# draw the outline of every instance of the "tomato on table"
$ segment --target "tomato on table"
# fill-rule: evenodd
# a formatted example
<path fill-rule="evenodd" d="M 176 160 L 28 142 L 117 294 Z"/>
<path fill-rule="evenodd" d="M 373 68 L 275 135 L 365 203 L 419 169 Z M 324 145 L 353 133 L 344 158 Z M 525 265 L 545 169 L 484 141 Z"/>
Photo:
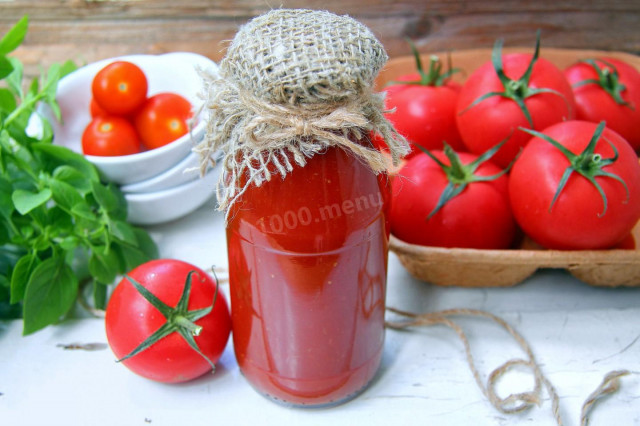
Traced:
<path fill-rule="evenodd" d="M 436 56 L 431 57 L 428 71 L 423 70 L 419 54 L 412 45 L 418 72 L 401 76 L 385 88 L 386 95 L 385 107 L 392 112 L 385 113 L 385 117 L 393 124 L 397 131 L 405 137 L 413 147 L 411 152 L 404 158 L 408 158 L 420 152 L 414 145 L 419 145 L 426 149 L 442 149 L 444 141 L 458 151 L 465 149 L 457 128 L 455 115 L 460 85 L 450 79 L 455 69 L 443 72 L 440 59 Z"/>
<path fill-rule="evenodd" d="M 135 154 L 141 152 L 141 145 L 137 134 L 132 124 L 124 118 L 115 116 L 96 116 L 84 130 L 81 141 L 82 145 L 82 150 L 85 155 L 102 156 L 119 156 Z"/>
<path fill-rule="evenodd" d="M 474 71 L 463 85 L 459 95 L 457 107 L 457 124 L 465 146 L 472 152 L 479 155 L 508 137 L 508 140 L 493 159 L 500 166 L 507 167 L 531 137 L 518 128 L 543 129 L 555 123 L 573 118 L 575 113 L 575 103 L 572 90 L 562 71 L 549 61 L 539 57 L 539 38 L 538 36 L 534 54 L 516 53 L 502 55 L 502 39 L 496 42 L 491 61 L 487 62 Z"/>
<path fill-rule="evenodd" d="M 618 59 L 605 57 L 597 59 L 586 59 L 572 65 L 564 71 L 566 78 L 573 87 L 576 103 L 576 119 L 585 120 L 595 122 L 606 121 L 607 127 L 617 132 L 631 144 L 636 151 L 640 150 L 640 72 L 630 64 Z"/>
<path fill-rule="evenodd" d="M 444 151 L 432 151 L 431 155 L 419 154 L 408 160 L 392 181 L 392 199 L 390 217 L 391 232 L 406 243 L 452 248 L 503 249 L 510 247 L 515 238 L 516 227 L 508 199 L 508 177 L 505 171 L 488 160 L 498 147 L 480 156 L 463 152 L 457 154 L 446 145 Z"/>
<path fill-rule="evenodd" d="M 514 164 L 510 174 L 509 191 L 513 211 L 517 221 L 527 235 L 544 247 L 555 249 L 607 249 L 621 243 L 629 234 L 640 217 L 640 166 L 638 158 L 630 144 L 618 134 L 601 124 L 574 120 L 556 124 L 535 134 Z"/>
<path fill-rule="evenodd" d="M 227 302 L 217 288 L 217 283 L 202 270 L 186 262 L 172 259 L 159 259 L 142 264 L 129 273 L 114 290 L 107 305 L 105 323 L 108 342 L 116 357 L 132 371 L 142 376 L 156 381 L 169 383 L 182 382 L 196 378 L 212 370 L 222 354 L 230 335 L 231 321 Z M 148 340 L 153 335 L 161 335 L 158 341 Z M 152 295 L 143 296 L 145 289 Z M 159 299 L 152 304 L 153 297 Z"/>
<path fill-rule="evenodd" d="M 92 92 L 93 96 L 100 107 L 110 114 L 121 115 L 126 115 L 131 113 L 140 108 L 147 96 L 148 84 L 146 76 L 142 70 L 136 65 L 130 62 L 124 61 L 115 61 L 104 67 L 97 73 L 92 82 Z"/>
<path fill-rule="evenodd" d="M 159 93 L 149 98 L 138 112 L 134 115 L 134 124 L 143 144 L 149 149 L 154 149 L 165 145 L 175 140 L 184 135 L 189 131 L 189 127 L 188 123 L 193 115 L 192 107 L 189 101 L 177 94 L 173 93 Z"/>

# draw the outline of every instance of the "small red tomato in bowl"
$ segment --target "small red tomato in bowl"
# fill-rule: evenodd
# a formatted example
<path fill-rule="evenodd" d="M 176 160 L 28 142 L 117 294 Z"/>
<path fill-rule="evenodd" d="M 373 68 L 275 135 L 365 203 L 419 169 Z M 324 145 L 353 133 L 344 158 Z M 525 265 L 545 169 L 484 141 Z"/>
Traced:
<path fill-rule="evenodd" d="M 419 154 L 409 159 L 392 180 L 392 197 L 390 217 L 391 232 L 399 239 L 411 244 L 452 248 L 505 249 L 511 247 L 516 235 L 516 226 L 510 207 L 508 193 L 508 177 L 505 171 L 488 160 L 497 148 L 479 156 L 467 152 L 456 153 L 446 144 L 444 150 L 433 151 L 429 155 Z"/>
<path fill-rule="evenodd" d="M 91 88 L 93 96 L 98 105 L 105 111 L 110 114 L 117 115 L 127 115 L 132 113 L 141 107 L 147 97 L 148 83 L 146 75 L 140 67 L 131 62 L 119 60 L 111 63 L 99 70 L 93 79 Z"/>
<path fill-rule="evenodd" d="M 177 383 L 194 379 L 212 370 L 224 351 L 231 331 L 231 321 L 228 305 L 225 298 L 218 290 L 216 281 L 201 269 L 187 262 L 173 259 L 159 259 L 142 264 L 130 272 L 116 287 L 109 300 L 106 311 L 105 324 L 108 343 L 116 356 L 124 365 L 137 374 L 152 380 L 167 383 Z"/>
<path fill-rule="evenodd" d="M 152 96 L 146 100 L 142 107 L 134 116 L 133 121 L 136 129 L 144 145 L 148 149 L 154 149 L 165 145 L 176 140 L 189 132 L 189 121 L 193 115 L 192 107 L 189 101 L 183 97 L 175 93 L 163 92 Z"/>
<path fill-rule="evenodd" d="M 92 97 L 90 101 L 89 107 L 89 111 L 92 118 L 94 118 L 100 116 L 104 116 L 111 115 L 105 111 L 96 101 L 95 98 Z"/>
<path fill-rule="evenodd" d="M 576 119 L 594 122 L 606 121 L 607 127 L 617 132 L 631 144 L 636 151 L 640 151 L 640 72 L 633 66 L 619 59 L 605 57 L 598 59 L 586 59 L 573 64 L 564 71 L 566 77 L 573 89 L 576 102 Z"/>
<path fill-rule="evenodd" d="M 96 116 L 85 129 L 82 135 L 82 151 L 85 155 L 98 156 L 124 156 L 139 153 L 141 149 L 140 141 L 133 125 L 127 120 L 121 117 L 115 116 Z"/>

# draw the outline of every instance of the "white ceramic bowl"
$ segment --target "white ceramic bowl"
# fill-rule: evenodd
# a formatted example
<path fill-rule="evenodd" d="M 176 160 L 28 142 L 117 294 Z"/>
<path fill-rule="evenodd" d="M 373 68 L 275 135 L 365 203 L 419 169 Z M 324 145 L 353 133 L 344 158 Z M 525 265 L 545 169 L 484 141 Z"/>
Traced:
<path fill-rule="evenodd" d="M 128 215 L 127 219 L 130 223 L 138 225 L 153 225 L 175 220 L 192 212 L 214 197 L 215 193 L 215 188 L 220 172 L 221 167 L 214 167 L 202 178 L 198 178 L 174 187 L 160 191 L 139 193 L 125 193 L 125 198 L 128 203 Z"/>
<path fill-rule="evenodd" d="M 148 97 L 160 92 L 172 92 L 180 94 L 190 101 L 196 111 L 203 101 L 197 96 L 202 86 L 202 80 L 198 73 L 197 68 L 208 70 L 214 73 L 218 71 L 217 65 L 209 59 L 198 54 L 183 52 L 176 52 L 160 55 L 133 55 L 113 58 L 96 62 L 83 67 L 64 77 L 59 83 L 57 97 L 62 113 L 62 123 L 58 122 L 52 117 L 51 112 L 45 109 L 43 113 L 52 124 L 54 133 L 54 143 L 65 146 L 81 154 L 81 136 L 90 119 L 89 106 L 91 98 L 91 84 L 96 73 L 108 64 L 116 60 L 124 60 L 137 64 L 145 73 L 148 80 Z M 175 141 L 159 148 L 132 155 L 114 157 L 86 156 L 103 174 L 106 179 L 118 184 L 130 184 L 151 178 L 170 168 L 187 157 L 195 143 L 201 140 L 204 134 L 204 118 L 200 116 L 191 132 Z"/>
<path fill-rule="evenodd" d="M 196 179 L 200 177 L 199 168 L 199 156 L 193 152 L 188 154 L 185 158 L 175 165 L 167 170 L 153 177 L 139 182 L 123 185 L 119 188 L 125 193 L 134 193 L 153 192 L 172 188 Z"/>

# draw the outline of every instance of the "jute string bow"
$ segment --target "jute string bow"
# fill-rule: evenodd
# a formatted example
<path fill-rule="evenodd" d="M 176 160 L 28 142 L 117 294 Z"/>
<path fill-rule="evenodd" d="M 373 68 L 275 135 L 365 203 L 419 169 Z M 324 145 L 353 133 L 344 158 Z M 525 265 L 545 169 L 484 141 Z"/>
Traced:
<path fill-rule="evenodd" d="M 384 95 L 373 92 L 372 87 L 375 78 L 387 59 L 384 49 L 369 29 L 351 18 L 320 11 L 279 9 L 255 18 L 239 30 L 220 65 L 219 75 L 205 74 L 203 95 L 208 116 L 205 138 L 195 149 L 200 154 L 202 171 L 222 152 L 222 168 L 224 172 L 218 185 L 218 208 L 227 212 L 250 185 L 260 186 L 275 174 L 285 179 L 295 166 L 304 167 L 308 159 L 332 146 L 337 146 L 350 152 L 370 166 L 374 173 L 384 172 L 389 165 L 383 153 L 360 141 L 375 132 L 386 141 L 394 165 L 409 149 L 407 142 L 384 117 Z"/>

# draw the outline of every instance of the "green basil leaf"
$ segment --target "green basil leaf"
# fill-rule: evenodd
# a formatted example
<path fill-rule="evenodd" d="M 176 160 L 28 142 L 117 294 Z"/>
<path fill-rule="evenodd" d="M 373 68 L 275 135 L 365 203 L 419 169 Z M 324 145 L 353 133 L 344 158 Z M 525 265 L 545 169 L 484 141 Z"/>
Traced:
<path fill-rule="evenodd" d="M 57 88 L 58 82 L 60 78 L 60 64 L 52 64 L 49 69 L 47 75 L 45 83 L 43 88 L 44 94 L 44 99 L 47 104 L 53 105 L 52 110 L 56 119 L 60 122 L 62 119 L 60 108 L 57 105 L 56 98 Z"/>
<path fill-rule="evenodd" d="M 18 189 L 13 192 L 11 198 L 16 209 L 20 214 L 24 215 L 36 208 L 46 203 L 52 196 L 52 191 L 46 188 L 36 193 L 22 189 Z"/>
<path fill-rule="evenodd" d="M 40 221 L 48 223 L 46 232 L 54 238 L 66 235 L 73 232 L 74 224 L 72 218 L 68 212 L 58 206 L 53 206 L 48 210 L 46 218 Z"/>
<path fill-rule="evenodd" d="M 0 247 L 0 274 L 7 276 L 19 259 L 26 254 L 25 250 L 21 247 L 13 245 L 5 245 Z"/>
<path fill-rule="evenodd" d="M 35 143 L 31 145 L 33 149 L 46 155 L 50 158 L 54 160 L 60 165 L 68 165 L 73 167 L 80 171 L 84 175 L 86 179 L 93 181 L 99 181 L 99 175 L 95 166 L 87 160 L 82 155 L 62 146 L 48 143 Z"/>
<path fill-rule="evenodd" d="M 62 78 L 75 71 L 78 69 L 78 65 L 76 64 L 71 60 L 68 60 L 61 64 L 60 69 L 60 78 Z"/>
<path fill-rule="evenodd" d="M 10 298 L 10 286 L 8 278 L 5 276 L 0 274 L 0 319 L 13 319 L 20 318 L 21 314 L 22 308 L 20 304 L 10 304 L 9 300 Z"/>
<path fill-rule="evenodd" d="M 52 247 L 52 241 L 44 234 L 40 234 L 36 236 L 36 238 L 31 241 L 31 246 L 33 250 L 40 252 L 47 250 Z"/>
<path fill-rule="evenodd" d="M 117 210 L 119 206 L 118 200 L 116 196 L 112 190 L 107 186 L 101 184 L 100 182 L 92 181 L 91 184 L 91 189 L 96 200 L 101 207 L 107 212 L 112 212 Z"/>
<path fill-rule="evenodd" d="M 19 228 L 20 233 L 25 241 L 30 240 L 35 233 L 33 226 L 29 223 L 25 224 L 21 224 Z"/>
<path fill-rule="evenodd" d="M 24 99 L 24 94 L 23 90 L 22 85 L 24 70 L 23 71 L 24 66 L 18 59 L 14 57 L 7 58 L 11 63 L 14 71 L 5 79 L 9 89 L 20 99 Z"/>
<path fill-rule="evenodd" d="M 40 88 L 40 84 L 38 78 L 33 78 L 35 79 L 32 79 L 31 83 L 28 88 L 25 99 L 25 102 L 31 102 L 37 98 Z"/>
<path fill-rule="evenodd" d="M 17 141 L 21 144 L 25 146 L 29 146 L 38 140 L 27 134 L 26 129 L 29 123 L 29 120 L 33 112 L 33 108 L 26 108 L 19 114 L 15 116 L 13 120 L 7 128 L 11 137 Z M 23 149 L 22 151 L 27 151 L 27 149 Z M 31 154 L 28 155 L 31 157 Z"/>
<path fill-rule="evenodd" d="M 0 56 L 0 79 L 3 79 L 10 75 L 14 70 L 12 63 L 5 57 L 4 56 Z"/>
<path fill-rule="evenodd" d="M 53 173 L 53 177 L 58 180 L 62 181 L 71 185 L 78 190 L 81 194 L 85 195 L 91 191 L 92 187 L 90 183 L 82 172 L 76 168 L 68 165 L 63 165 L 56 168 Z"/>
<path fill-rule="evenodd" d="M 26 287 L 23 312 L 24 318 L 23 334 L 28 335 L 58 321 L 72 306 L 77 296 L 78 290 L 78 281 L 71 268 L 61 256 L 54 256 L 43 261 L 35 268 Z"/>
<path fill-rule="evenodd" d="M 58 242 L 58 246 L 63 250 L 66 252 L 72 252 L 78 247 L 80 243 L 79 239 L 76 236 L 70 235 L 64 238 Z"/>
<path fill-rule="evenodd" d="M 137 238 L 133 228 L 130 224 L 124 221 L 116 220 L 114 221 L 109 221 L 109 229 L 114 236 L 121 241 L 134 246 L 137 244 Z"/>
<path fill-rule="evenodd" d="M 105 246 L 97 246 L 92 248 L 92 252 L 89 261 L 89 273 L 99 282 L 105 284 L 110 284 L 115 280 L 120 264 L 117 254 L 114 250 L 105 250 Z"/>
<path fill-rule="evenodd" d="M 94 304 L 95 308 L 100 309 L 105 309 L 107 304 L 107 286 L 94 280 L 93 283 L 93 296 Z"/>
<path fill-rule="evenodd" d="M 5 176 L 0 176 L 0 216 L 4 217 L 7 221 L 11 221 L 11 216 L 15 208 L 11 198 L 12 196 L 13 188 L 11 184 Z"/>
<path fill-rule="evenodd" d="M 10 288 L 11 288 L 10 295 L 10 303 L 14 304 L 23 300 L 27 284 L 31 275 L 36 267 L 39 263 L 39 259 L 31 253 L 29 253 L 21 257 L 16 264 L 11 275 Z"/>
<path fill-rule="evenodd" d="M 53 198 L 58 205 L 70 211 L 75 205 L 86 202 L 84 199 L 74 187 L 62 181 L 55 179 L 50 179 L 49 182 Z"/>
<path fill-rule="evenodd" d="M 53 138 L 54 134 L 53 132 L 53 128 L 51 124 L 48 120 L 41 119 L 41 132 L 40 141 L 50 144 L 53 142 Z"/>
<path fill-rule="evenodd" d="M 28 16 L 24 15 L 0 40 L 0 55 L 6 55 L 11 52 L 15 50 L 23 41 L 27 32 L 28 26 Z"/>
<path fill-rule="evenodd" d="M 0 88 L 0 111 L 5 111 L 3 112 L 9 113 L 16 109 L 17 105 L 16 99 L 11 91 L 7 88 Z"/>
<path fill-rule="evenodd" d="M 74 216 L 93 222 L 99 222 L 100 220 L 95 211 L 86 203 L 78 203 L 72 207 L 71 212 Z"/>
<path fill-rule="evenodd" d="M 140 228 L 133 228 L 136 235 L 137 243 L 137 247 L 144 253 L 147 258 L 147 260 L 154 259 L 159 257 L 159 251 L 156 243 L 146 231 Z"/>
<path fill-rule="evenodd" d="M 129 271 L 142 264 L 152 259 L 149 256 L 139 248 L 123 244 L 114 243 L 113 247 L 119 251 L 124 262 L 124 270 Z"/>
<path fill-rule="evenodd" d="M 0 221 L 0 246 L 7 244 L 11 242 L 11 231 L 7 222 L 8 221 Z"/>

